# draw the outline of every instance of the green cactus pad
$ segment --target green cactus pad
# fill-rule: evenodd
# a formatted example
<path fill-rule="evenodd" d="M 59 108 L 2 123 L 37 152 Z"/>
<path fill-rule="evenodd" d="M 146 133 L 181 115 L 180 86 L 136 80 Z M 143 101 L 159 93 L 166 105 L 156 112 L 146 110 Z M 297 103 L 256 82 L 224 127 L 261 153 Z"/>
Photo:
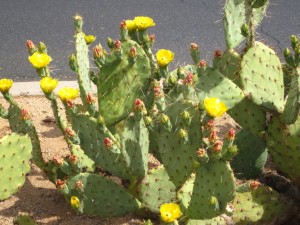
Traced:
<path fill-rule="evenodd" d="M 170 131 L 161 127 L 158 131 L 158 141 L 160 153 L 162 161 L 171 180 L 175 185 L 176 187 L 180 187 L 186 180 L 194 170 L 193 162 L 197 160 L 197 156 L 196 151 L 200 146 L 201 135 L 200 132 L 201 127 L 200 120 L 200 113 L 196 110 L 194 105 L 190 102 L 184 101 L 177 101 L 167 107 L 164 113 L 169 116 L 173 129 Z M 186 110 L 190 115 L 191 120 L 188 126 L 180 114 Z M 187 139 L 180 137 L 179 132 L 181 129 L 186 130 L 187 134 Z"/>
<path fill-rule="evenodd" d="M 45 164 L 44 160 L 42 156 L 39 139 L 35 128 L 31 120 L 30 119 L 24 120 L 22 118 L 22 111 L 20 107 L 15 103 L 10 105 L 9 110 L 8 116 L 10 127 L 13 132 L 19 133 L 28 134 L 31 140 L 32 146 L 32 157 L 33 161 L 39 168 L 43 170 L 45 166 Z"/>
<path fill-rule="evenodd" d="M 211 219 L 194 220 L 190 220 L 185 224 L 188 225 L 228 225 L 226 218 L 225 220 L 225 215 L 224 217 L 220 216 L 216 217 L 215 217 Z"/>
<path fill-rule="evenodd" d="M 13 194 L 19 191 L 25 182 L 25 178 L 26 174 L 30 172 L 30 162 L 32 149 L 32 145 L 30 139 L 28 135 L 21 135 L 14 133 L 10 135 L 4 136 L 0 141 L 0 201 L 9 198 Z"/>
<path fill-rule="evenodd" d="M 95 112 L 95 106 L 93 103 L 89 102 L 87 96 L 92 93 L 91 80 L 90 82 L 89 73 L 89 68 L 90 70 L 89 63 L 88 47 L 87 45 L 84 38 L 85 34 L 81 32 L 75 35 L 76 43 L 75 41 L 76 53 L 76 57 L 78 68 L 77 72 L 78 74 L 78 80 L 80 91 L 81 98 L 84 106 L 87 111 L 93 116 Z"/>
<path fill-rule="evenodd" d="M 221 102 L 224 102 L 228 108 L 232 108 L 233 107 L 241 101 L 243 100 L 244 96 L 244 95 L 241 89 L 235 84 L 230 80 L 222 75 L 218 70 L 210 69 L 212 68 L 208 68 L 202 73 L 198 74 L 199 78 L 199 80 L 196 86 L 196 90 L 198 93 L 199 99 L 204 100 L 205 97 L 212 97 L 219 98 Z"/>
<path fill-rule="evenodd" d="M 142 181 L 138 187 L 139 193 L 139 198 L 144 208 L 148 209 L 153 212 L 158 213 L 161 205 L 165 203 L 174 202 L 176 199 L 176 188 L 169 178 L 168 174 L 163 166 L 159 166 L 150 170 L 147 175 Z"/>
<path fill-rule="evenodd" d="M 278 117 L 273 116 L 271 123 L 268 128 L 267 133 L 267 145 L 269 152 L 272 157 L 274 163 L 278 169 L 286 175 L 292 181 L 300 188 L 300 165 L 299 161 L 300 155 L 300 143 L 299 139 L 300 135 L 300 115 L 294 124 L 288 125 L 281 123 Z"/>
<path fill-rule="evenodd" d="M 243 192 L 237 192 L 233 203 L 234 208 L 233 219 L 236 225 L 250 225 L 277 224 L 281 224 L 279 221 L 283 219 L 288 213 L 291 207 L 277 192 L 266 186 L 261 186 L 256 189 L 251 190 Z"/>
<path fill-rule="evenodd" d="M 245 95 L 249 97 L 254 103 L 265 108 L 265 109 L 278 112 L 282 112 L 284 107 L 284 91 L 283 74 L 281 64 L 279 59 L 273 50 L 268 47 L 262 43 L 258 42 L 255 42 L 255 46 L 250 48 L 243 56 L 241 64 L 241 73 L 240 71 L 241 80 Z"/>
<path fill-rule="evenodd" d="M 241 88 L 240 75 L 239 77 L 240 67 L 241 58 L 240 56 L 237 52 L 232 49 L 228 49 L 219 57 L 215 57 L 213 63 L 213 67 L 214 69 L 218 69 L 223 75 L 232 81 L 239 87 Z"/>
<path fill-rule="evenodd" d="M 72 144 L 70 147 L 71 153 L 77 157 L 78 157 L 79 161 L 80 161 L 81 167 L 85 169 L 85 171 L 92 172 L 94 171 L 96 166 L 95 167 L 95 162 L 86 155 L 79 145 Z"/>
<path fill-rule="evenodd" d="M 245 10 L 245 1 L 243 0 L 227 0 L 224 9 L 224 14 L 225 12 L 223 23 L 224 21 L 224 27 L 226 43 L 228 49 L 232 49 L 238 46 L 245 38 L 241 33 L 241 27 L 246 21 Z M 253 20 L 254 26 L 257 26 L 261 21 L 266 12 L 267 4 L 263 6 L 258 8 L 253 9 Z"/>
<path fill-rule="evenodd" d="M 295 75 L 293 76 L 291 80 L 290 89 L 288 93 L 288 97 L 285 104 L 284 110 L 281 116 L 282 123 L 283 122 L 287 124 L 291 124 L 295 122 L 299 113 L 300 109 L 300 68 L 297 68 Z"/>
<path fill-rule="evenodd" d="M 234 171 L 237 178 L 242 179 L 251 179 L 255 178 L 262 173 L 265 164 L 267 159 L 268 154 L 267 151 L 266 144 L 263 139 L 250 133 L 246 129 L 242 129 L 242 130 L 238 132 L 235 138 L 234 144 L 236 144 L 239 150 L 237 155 L 233 159 L 230 163 Z"/>
<path fill-rule="evenodd" d="M 196 174 L 193 191 L 190 203 L 186 213 L 189 218 L 198 220 L 199 219 L 210 219 L 218 216 L 225 212 L 228 203 L 233 200 L 235 193 L 235 181 L 233 173 L 228 162 L 220 161 L 210 161 L 209 163 L 201 165 L 196 172 Z"/>
<path fill-rule="evenodd" d="M 144 51 L 136 42 L 128 40 L 122 43 L 120 50 L 113 50 L 106 58 L 106 62 L 102 67 L 99 75 L 98 88 L 98 100 L 99 112 L 103 117 L 108 126 L 114 124 L 127 117 L 131 111 L 135 98 L 143 98 L 150 84 L 150 78 L 151 72 L 149 60 Z M 133 62 L 129 52 L 132 47 L 136 47 L 136 54 L 135 62 Z"/>
<path fill-rule="evenodd" d="M 66 196 L 66 198 L 70 203 L 70 198 L 75 195 L 79 200 L 80 204 L 77 210 L 81 213 L 93 216 L 108 217 L 120 216 L 125 215 L 129 213 L 137 211 L 141 205 L 139 201 L 133 197 L 130 193 L 126 192 L 123 188 L 112 181 L 104 177 L 98 175 L 86 173 L 82 173 L 73 177 L 67 181 L 69 192 Z M 82 186 L 81 188 L 76 188 L 76 182 L 81 182 Z"/>
<path fill-rule="evenodd" d="M 121 146 L 124 152 L 127 152 L 129 161 L 129 167 L 133 175 L 139 177 L 143 177 L 146 175 L 148 168 L 148 162 L 149 140 L 149 133 L 144 123 L 143 119 L 139 114 L 135 117 L 131 116 L 124 121 L 122 128 L 118 133 L 121 138 Z"/>
<path fill-rule="evenodd" d="M 236 106 L 226 112 L 238 123 L 238 124 L 249 131 L 253 134 L 261 137 L 265 134 L 266 118 L 266 113 L 262 110 L 255 104 L 250 101 L 249 99 L 245 98 L 240 102 L 236 105 Z"/>
<path fill-rule="evenodd" d="M 102 133 L 95 119 L 86 115 L 75 115 L 71 114 L 70 117 L 73 129 L 78 135 L 80 139 L 80 145 L 83 150 L 87 156 L 91 159 L 99 166 L 103 169 L 108 171 L 114 175 L 124 178 L 129 178 L 129 173 L 125 171 L 127 171 L 127 165 L 119 147 L 115 143 L 113 148 L 105 148 L 103 142 L 104 138 L 109 137 L 110 133 L 108 130 Z"/>

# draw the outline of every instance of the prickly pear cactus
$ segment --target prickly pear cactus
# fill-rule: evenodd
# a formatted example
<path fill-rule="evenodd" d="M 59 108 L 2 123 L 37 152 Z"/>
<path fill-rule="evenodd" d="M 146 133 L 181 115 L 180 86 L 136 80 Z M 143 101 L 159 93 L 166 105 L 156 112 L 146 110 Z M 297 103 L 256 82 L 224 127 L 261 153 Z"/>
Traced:
<path fill-rule="evenodd" d="M 246 11 L 247 11 L 251 10 L 245 5 L 245 2 L 250 0 L 227 0 L 224 9 L 224 25 L 226 44 L 228 49 L 232 49 L 238 46 L 245 38 L 242 34 L 241 32 L 241 28 L 243 24 L 248 23 L 249 18 L 247 18 Z M 256 26 L 260 23 L 264 16 L 268 5 L 265 1 L 266 4 L 261 5 L 261 7 L 255 8 L 252 10 L 253 22 L 254 26 Z"/>
<path fill-rule="evenodd" d="M 121 43 L 121 46 L 112 50 L 111 54 L 106 57 L 106 60 L 100 71 L 98 85 L 98 103 L 100 115 L 104 118 L 105 122 L 108 126 L 116 123 L 126 118 L 131 110 L 134 100 L 140 97 L 143 97 L 147 90 L 150 83 L 150 78 L 151 74 L 150 63 L 144 51 L 135 41 L 128 40 Z M 136 51 L 136 55 L 132 57 L 129 53 L 133 47 Z"/>
<path fill-rule="evenodd" d="M 269 152 L 272 157 L 273 161 L 278 169 L 281 171 L 299 187 L 300 187 L 300 166 L 299 161 L 300 153 L 299 148 L 300 150 L 300 143 L 299 139 L 300 133 L 300 115 L 294 124 L 288 125 L 282 123 L 278 117 L 273 116 L 270 124 L 267 131 L 267 145 Z"/>
<path fill-rule="evenodd" d="M 163 203 L 176 201 L 176 189 L 175 185 L 171 182 L 167 173 L 163 166 L 159 166 L 159 167 L 151 169 L 142 181 L 138 187 L 139 197 L 141 200 L 142 206 L 152 211 L 158 213 L 160 207 Z"/>
<path fill-rule="evenodd" d="M 32 149 L 32 145 L 30 139 L 27 135 L 20 135 L 16 133 L 12 133 L 11 135 L 4 136 L 0 141 L 0 187 L 0 201 L 9 198 L 13 194 L 17 192 L 22 187 L 25 182 L 25 178 L 26 174 L 30 172 L 30 162 Z"/>
<path fill-rule="evenodd" d="M 235 224 L 240 225 L 254 225 L 281 224 L 280 221 L 283 221 L 286 216 L 291 209 L 291 205 L 275 191 L 269 187 L 260 185 L 257 181 L 253 181 L 248 183 L 248 191 L 247 188 L 242 191 L 238 191 L 235 198 L 233 202 L 234 209 L 233 218 Z"/>
<path fill-rule="evenodd" d="M 241 179 L 243 178 L 250 179 L 255 179 L 258 175 L 262 173 L 265 164 L 267 159 L 268 154 L 265 141 L 261 138 L 252 134 L 243 128 L 242 130 L 237 133 L 234 143 L 238 146 L 239 150 L 238 154 L 233 159 L 231 162 L 231 165 L 237 177 Z"/>
<path fill-rule="evenodd" d="M 241 80 L 245 95 L 250 99 L 256 104 L 263 107 L 267 110 L 278 112 L 283 112 L 284 106 L 284 91 L 283 74 L 280 61 L 274 51 L 262 43 L 260 42 L 255 42 L 255 45 L 249 49 L 243 56 L 241 63 L 241 73 L 240 71 Z"/>
<path fill-rule="evenodd" d="M 141 203 L 133 196 L 120 186 L 114 182 L 104 177 L 95 174 L 85 173 L 81 173 L 71 178 L 65 183 L 61 189 L 61 193 L 65 194 L 67 200 L 70 200 L 71 205 L 73 208 L 81 213 L 94 216 L 107 217 L 121 216 L 136 211 L 141 207 Z M 71 201 L 75 199 L 75 204 Z"/>

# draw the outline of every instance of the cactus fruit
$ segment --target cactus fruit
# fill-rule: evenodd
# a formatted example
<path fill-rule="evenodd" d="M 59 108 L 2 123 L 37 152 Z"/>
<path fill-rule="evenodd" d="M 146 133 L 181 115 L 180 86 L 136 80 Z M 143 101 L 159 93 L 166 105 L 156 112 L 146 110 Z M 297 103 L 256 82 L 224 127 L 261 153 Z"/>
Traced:
<path fill-rule="evenodd" d="M 0 184 L 1 182 L 0 189 L 0 201 L 8 198 L 15 193 L 22 187 L 25 182 L 25 178 L 26 174 L 30 172 L 30 162 L 32 149 L 32 145 L 30 139 L 28 135 L 20 135 L 16 133 L 12 133 L 11 135 L 4 136 L 0 141 Z"/>

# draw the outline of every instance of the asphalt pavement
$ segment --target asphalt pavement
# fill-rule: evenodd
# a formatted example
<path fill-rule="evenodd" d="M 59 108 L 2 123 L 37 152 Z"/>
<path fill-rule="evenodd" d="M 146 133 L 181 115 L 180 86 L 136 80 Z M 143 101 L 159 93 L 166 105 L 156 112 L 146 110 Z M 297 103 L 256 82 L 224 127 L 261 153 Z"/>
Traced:
<path fill-rule="evenodd" d="M 60 80 L 75 80 L 76 76 L 68 67 L 68 55 L 74 51 L 73 40 L 74 31 L 73 26 L 73 16 L 77 13 L 84 17 L 84 31 L 87 34 L 97 35 L 97 41 L 105 45 L 107 37 L 118 39 L 119 24 L 122 19 L 132 19 L 136 16 L 142 15 L 149 16 L 154 19 L 156 26 L 149 29 L 150 33 L 156 33 L 156 41 L 153 51 L 163 48 L 169 49 L 175 52 L 175 59 L 171 66 L 174 68 L 191 62 L 189 54 L 189 46 L 192 41 L 201 45 L 202 59 L 210 60 L 215 49 L 225 49 L 225 45 L 222 19 L 224 0 L 120 0 L 12 0 L 6 1 L 2 0 L 0 4 L 0 13 L 1 17 L 0 24 L 0 78 L 6 77 L 18 81 L 33 81 L 39 79 L 27 59 L 28 55 L 25 44 L 27 39 L 32 39 L 35 43 L 42 41 L 47 44 L 49 54 L 54 59 L 51 63 L 52 75 Z M 270 0 L 270 5 L 261 26 L 257 30 L 257 38 L 272 46 L 275 50 L 279 51 L 290 45 L 288 37 L 292 34 L 300 34 L 300 0 Z"/>

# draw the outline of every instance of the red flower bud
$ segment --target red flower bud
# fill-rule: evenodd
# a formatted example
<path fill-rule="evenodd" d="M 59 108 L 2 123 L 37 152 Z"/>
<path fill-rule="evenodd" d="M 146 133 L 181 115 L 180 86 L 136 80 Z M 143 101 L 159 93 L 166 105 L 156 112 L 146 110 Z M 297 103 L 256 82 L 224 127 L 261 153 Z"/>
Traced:
<path fill-rule="evenodd" d="M 222 55 L 221 49 L 220 51 L 219 49 L 215 51 L 214 55 L 215 59 L 217 57 L 221 57 Z"/>
<path fill-rule="evenodd" d="M 190 45 L 191 49 L 192 50 L 197 50 L 198 49 L 198 45 L 195 43 L 191 43 L 191 47 Z"/>
<path fill-rule="evenodd" d="M 67 158 L 71 161 L 70 162 L 74 164 L 78 162 L 78 160 L 77 156 L 73 155 L 71 155 Z"/>
<path fill-rule="evenodd" d="M 208 65 L 207 64 L 205 60 L 201 60 L 200 62 L 199 60 L 198 67 L 203 68 L 204 68 Z"/>
<path fill-rule="evenodd" d="M 232 128 L 230 128 L 227 133 L 226 138 L 227 139 L 230 141 L 233 141 L 235 137 L 235 130 Z"/>
<path fill-rule="evenodd" d="M 66 103 L 69 108 L 71 108 L 75 107 L 75 103 L 73 101 L 69 99 L 69 101 L 68 99 Z"/>
<path fill-rule="evenodd" d="M 34 43 L 30 40 L 27 40 L 26 43 L 27 49 L 30 50 L 34 49 L 35 47 Z"/>
<path fill-rule="evenodd" d="M 93 94 L 88 93 L 87 96 L 87 101 L 89 104 L 93 104 L 95 101 L 95 100 L 92 95 Z"/>
<path fill-rule="evenodd" d="M 97 59 L 103 56 L 103 49 L 100 47 L 102 46 L 96 45 L 93 50 L 93 54 L 95 59 Z"/>
<path fill-rule="evenodd" d="M 21 112 L 21 119 L 24 120 L 24 121 L 29 119 L 30 117 L 30 116 L 27 110 L 26 109 L 22 109 Z"/>
<path fill-rule="evenodd" d="M 215 130 L 211 130 L 209 137 L 209 142 L 212 143 L 216 142 L 218 138 L 217 133 Z"/>
<path fill-rule="evenodd" d="M 70 138 L 74 137 L 76 134 L 70 127 L 67 127 L 65 130 L 66 135 Z"/>
<path fill-rule="evenodd" d="M 221 141 L 216 141 L 213 146 L 213 152 L 217 154 L 222 150 L 223 146 L 223 142 Z"/>
<path fill-rule="evenodd" d="M 56 186 L 58 189 L 62 189 L 65 185 L 65 181 L 59 179 L 57 180 L 56 181 Z"/>
<path fill-rule="evenodd" d="M 214 121 L 215 120 L 209 120 L 206 125 L 205 127 L 207 128 L 205 129 L 212 130 L 214 129 L 214 124 L 215 126 Z"/>
<path fill-rule="evenodd" d="M 260 182 L 253 180 L 249 182 L 251 183 L 249 185 L 251 189 L 255 190 L 262 184 Z"/>
<path fill-rule="evenodd" d="M 120 49 L 122 44 L 120 40 L 116 40 L 114 43 L 114 45 L 115 49 L 119 50 Z"/>
<path fill-rule="evenodd" d="M 83 187 L 84 186 L 82 181 L 80 180 L 79 180 L 75 182 L 75 188 L 78 189 L 82 189 Z"/>
<path fill-rule="evenodd" d="M 60 166 L 64 163 L 64 159 L 61 157 L 57 156 L 53 156 L 53 161 L 56 165 Z"/>
<path fill-rule="evenodd" d="M 196 152 L 199 158 L 200 157 L 204 157 L 206 154 L 206 150 L 204 149 L 198 149 Z"/>
<path fill-rule="evenodd" d="M 126 29 L 127 28 L 126 25 L 126 21 L 124 20 L 123 19 L 120 23 L 120 29 Z"/>
<path fill-rule="evenodd" d="M 134 47 L 131 47 L 129 54 L 131 57 L 136 57 L 137 54 L 136 47 L 132 46 Z"/>
<path fill-rule="evenodd" d="M 155 34 L 151 34 L 149 37 L 150 42 L 152 45 L 155 41 Z"/>
<path fill-rule="evenodd" d="M 193 77 L 194 77 L 193 73 L 189 73 L 186 77 L 184 81 L 184 84 L 187 85 L 193 85 L 194 82 Z"/>
<path fill-rule="evenodd" d="M 110 148 L 112 147 L 114 143 L 113 142 L 110 138 L 106 137 L 107 138 L 104 138 L 103 142 L 105 147 Z"/>
<path fill-rule="evenodd" d="M 144 102 L 142 100 L 138 99 L 137 98 L 134 102 L 134 107 L 133 105 L 134 111 L 139 112 L 143 111 L 145 108 Z"/>

